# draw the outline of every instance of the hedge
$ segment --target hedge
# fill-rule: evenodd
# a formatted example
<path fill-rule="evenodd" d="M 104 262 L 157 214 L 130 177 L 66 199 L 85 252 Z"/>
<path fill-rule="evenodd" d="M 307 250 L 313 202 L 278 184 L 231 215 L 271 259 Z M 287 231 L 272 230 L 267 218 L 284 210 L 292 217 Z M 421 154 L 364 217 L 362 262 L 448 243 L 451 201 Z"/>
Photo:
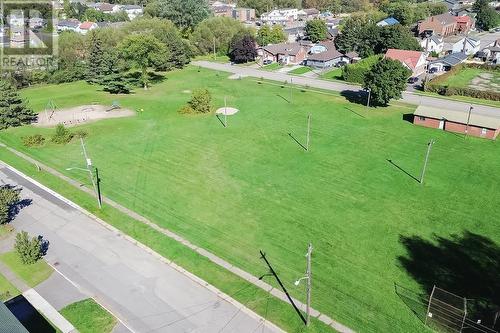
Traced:
<path fill-rule="evenodd" d="M 374 65 L 381 59 L 381 55 L 375 55 L 364 59 L 356 63 L 347 65 L 342 68 L 342 79 L 348 82 L 357 83 L 363 84 L 365 75 L 372 67 Z"/>

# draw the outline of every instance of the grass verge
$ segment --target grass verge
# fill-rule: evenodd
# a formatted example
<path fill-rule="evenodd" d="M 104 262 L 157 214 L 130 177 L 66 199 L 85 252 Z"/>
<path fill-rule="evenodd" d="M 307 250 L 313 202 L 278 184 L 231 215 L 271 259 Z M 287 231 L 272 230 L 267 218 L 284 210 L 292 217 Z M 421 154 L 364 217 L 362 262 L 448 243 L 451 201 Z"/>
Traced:
<path fill-rule="evenodd" d="M 115 317 L 113 316 L 92 299 L 87 299 L 73 303 L 63 308 L 60 312 L 68 321 L 72 323 L 79 332 L 84 333 L 106 333 L 111 332 L 117 321 Z"/>
<path fill-rule="evenodd" d="M 0 274 L 0 301 L 2 301 L 3 302 L 12 298 L 20 293 L 18 289 L 9 282 L 4 276 Z"/>
<path fill-rule="evenodd" d="M 0 260 L 22 279 L 31 287 L 34 287 L 48 278 L 52 274 L 53 270 L 44 260 L 40 260 L 34 264 L 28 265 L 24 265 L 21 261 L 18 255 L 15 251 L 11 251 L 0 255 Z"/>

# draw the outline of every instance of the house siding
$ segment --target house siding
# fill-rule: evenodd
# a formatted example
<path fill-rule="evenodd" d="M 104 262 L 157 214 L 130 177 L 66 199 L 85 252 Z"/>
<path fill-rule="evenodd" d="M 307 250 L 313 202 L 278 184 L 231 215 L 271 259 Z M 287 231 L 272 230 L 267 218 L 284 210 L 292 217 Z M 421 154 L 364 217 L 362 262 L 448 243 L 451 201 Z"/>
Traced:
<path fill-rule="evenodd" d="M 500 133 L 500 129 L 494 129 L 486 128 L 486 134 L 483 134 L 483 127 L 473 125 L 469 125 L 467 131 L 469 135 L 482 138 L 490 139 L 495 140 Z M 415 125 L 438 129 L 439 128 L 440 120 L 435 118 L 427 117 L 421 117 L 415 114 L 413 121 Z M 465 124 L 444 120 L 444 126 L 443 130 L 456 133 L 462 134 L 466 134 L 467 125 Z"/>

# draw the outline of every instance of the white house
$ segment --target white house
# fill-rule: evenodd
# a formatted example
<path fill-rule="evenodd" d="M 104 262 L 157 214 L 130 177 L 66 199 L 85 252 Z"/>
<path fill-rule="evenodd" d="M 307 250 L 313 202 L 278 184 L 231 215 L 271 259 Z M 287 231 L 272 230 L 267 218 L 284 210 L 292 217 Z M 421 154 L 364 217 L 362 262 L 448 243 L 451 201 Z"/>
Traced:
<path fill-rule="evenodd" d="M 123 5 L 122 7 L 121 5 L 121 10 L 125 11 L 127 14 L 130 20 L 132 20 L 137 17 L 142 15 L 143 14 L 143 10 L 142 6 L 136 5 Z"/>
<path fill-rule="evenodd" d="M 278 24 L 285 25 L 290 22 L 292 22 L 298 19 L 299 11 L 298 9 L 277 9 L 267 13 L 263 13 L 261 16 L 262 23 L 267 24 Z"/>
<path fill-rule="evenodd" d="M 420 40 L 420 44 L 423 49 L 427 52 L 434 52 L 439 54 L 439 53 L 443 52 L 444 44 L 443 38 L 436 35 L 432 35 L 432 36 Z"/>
<path fill-rule="evenodd" d="M 452 53 L 457 53 L 462 52 L 468 55 L 472 55 L 477 53 L 480 49 L 480 41 L 469 37 L 463 37 L 459 39 L 450 43 L 449 42 L 448 50 Z"/>
<path fill-rule="evenodd" d="M 76 31 L 80 24 L 81 23 L 77 20 L 73 19 L 69 20 L 62 20 L 57 23 L 57 30 L 58 32 L 67 31 Z"/>
<path fill-rule="evenodd" d="M 427 61 L 425 52 L 416 51 L 410 50 L 388 49 L 385 55 L 385 58 L 396 60 L 400 62 L 412 72 L 412 76 L 416 77 L 426 72 Z"/>
<path fill-rule="evenodd" d="M 76 29 L 75 31 L 79 33 L 84 35 L 88 33 L 88 32 L 97 28 L 98 28 L 98 26 L 95 22 L 91 22 L 87 21 L 86 22 L 82 22 Z"/>

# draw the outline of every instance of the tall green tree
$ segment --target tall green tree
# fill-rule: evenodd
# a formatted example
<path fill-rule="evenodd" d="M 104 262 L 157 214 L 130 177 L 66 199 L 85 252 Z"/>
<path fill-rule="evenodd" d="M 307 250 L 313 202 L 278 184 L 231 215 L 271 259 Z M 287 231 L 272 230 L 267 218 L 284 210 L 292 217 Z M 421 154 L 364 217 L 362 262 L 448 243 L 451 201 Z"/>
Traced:
<path fill-rule="evenodd" d="M 476 0 L 473 6 L 473 11 L 476 12 L 476 25 L 484 30 L 489 30 L 496 27 L 500 24 L 500 14 L 496 12 L 496 10 L 492 8 L 489 4 L 488 0 Z"/>
<path fill-rule="evenodd" d="M 256 40 L 259 45 L 264 46 L 270 44 L 274 44 L 286 41 L 286 36 L 281 25 L 277 25 L 271 26 L 266 24 L 261 27 L 257 32 Z"/>
<path fill-rule="evenodd" d="M 148 89 L 148 85 L 149 81 L 148 76 L 148 68 L 152 67 L 156 69 L 163 68 L 169 57 L 168 51 L 164 44 L 160 42 L 157 38 L 150 34 L 142 34 L 130 35 L 122 41 L 119 47 L 121 53 L 125 59 L 131 62 L 141 70 L 141 82 L 143 85 L 144 89 Z"/>
<path fill-rule="evenodd" d="M 41 241 L 39 237 L 34 237 L 30 239 L 27 232 L 23 231 L 16 234 L 14 247 L 20 258 L 22 263 L 26 265 L 34 264 L 36 262 L 42 257 Z"/>
<path fill-rule="evenodd" d="M 199 23 L 210 16 L 210 10 L 208 6 L 208 2 L 205 0 L 154 0 L 148 4 L 145 11 L 152 16 L 155 17 L 165 18 L 171 20 L 174 24 L 185 32 L 192 31 L 195 27 Z"/>
<path fill-rule="evenodd" d="M 4 80 L 0 80 L 0 129 L 5 129 L 11 127 L 16 127 L 31 123 L 37 119 L 37 115 L 33 111 L 20 96 L 10 82 Z"/>
<path fill-rule="evenodd" d="M 230 51 L 229 56 L 232 61 L 236 63 L 244 63 L 254 61 L 257 56 L 257 51 L 255 45 L 255 39 L 251 35 L 247 34 L 237 35 L 233 38 Z"/>
<path fill-rule="evenodd" d="M 407 79 L 411 75 L 411 71 L 402 65 L 399 61 L 390 59 L 382 59 L 372 67 L 370 71 L 365 75 L 363 87 L 370 90 L 370 105 L 387 106 L 391 99 L 396 99 L 401 98 L 402 93 L 406 88 Z"/>
<path fill-rule="evenodd" d="M 375 53 L 385 53 L 387 49 L 392 48 L 406 50 L 421 50 L 421 47 L 418 41 L 413 36 L 413 35 L 407 27 L 400 25 L 392 25 L 394 26 L 379 27 L 379 37 L 377 45 L 375 47 L 376 50 Z"/>
<path fill-rule="evenodd" d="M 216 53 L 220 55 L 227 55 L 229 51 L 230 45 L 232 40 L 235 35 L 248 31 L 242 23 L 229 17 L 211 17 L 201 22 L 195 29 L 190 39 L 191 43 L 195 46 L 199 54 L 208 54 L 213 52 L 215 48 Z"/>
<path fill-rule="evenodd" d="M 9 222 L 10 213 L 12 206 L 20 200 L 20 190 L 13 187 L 9 185 L 2 185 L 0 188 L 0 224 L 4 224 Z"/>
<path fill-rule="evenodd" d="M 324 40 L 327 38 L 328 30 L 325 21 L 320 19 L 315 19 L 307 21 L 305 28 L 305 32 L 312 42 L 316 42 Z"/>

